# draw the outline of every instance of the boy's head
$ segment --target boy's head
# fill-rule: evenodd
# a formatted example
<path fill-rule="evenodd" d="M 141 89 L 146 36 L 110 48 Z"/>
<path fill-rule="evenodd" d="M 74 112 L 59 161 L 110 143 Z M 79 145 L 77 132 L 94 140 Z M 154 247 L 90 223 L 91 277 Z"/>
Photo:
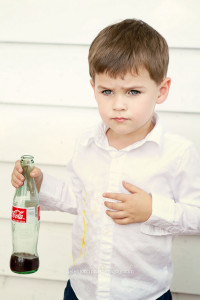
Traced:
<path fill-rule="evenodd" d="M 144 68 L 148 71 L 150 78 L 158 84 L 160 84 L 167 74 L 168 64 L 169 61 L 168 46 L 164 38 L 155 30 L 143 21 L 134 19 L 128 19 L 109 26 L 103 29 L 97 36 L 92 43 L 90 47 L 88 61 L 89 59 L 89 70 L 91 78 L 95 83 L 95 74 L 107 73 L 109 76 L 114 78 L 119 77 L 123 78 L 126 73 L 138 74 L 140 68 Z"/>

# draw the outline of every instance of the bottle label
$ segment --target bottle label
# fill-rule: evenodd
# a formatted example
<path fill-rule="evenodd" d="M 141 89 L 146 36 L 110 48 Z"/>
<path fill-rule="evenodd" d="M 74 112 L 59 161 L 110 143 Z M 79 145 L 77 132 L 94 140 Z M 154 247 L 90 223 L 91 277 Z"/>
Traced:
<path fill-rule="evenodd" d="M 27 210 L 26 208 L 22 208 L 14 207 L 13 205 L 12 210 L 12 221 L 16 222 L 25 223 L 27 222 Z"/>
<path fill-rule="evenodd" d="M 13 206 L 12 209 L 12 221 L 22 223 L 34 223 L 35 221 L 35 207 L 23 208 L 21 208 Z M 38 205 L 38 220 L 40 220 L 40 209 Z"/>

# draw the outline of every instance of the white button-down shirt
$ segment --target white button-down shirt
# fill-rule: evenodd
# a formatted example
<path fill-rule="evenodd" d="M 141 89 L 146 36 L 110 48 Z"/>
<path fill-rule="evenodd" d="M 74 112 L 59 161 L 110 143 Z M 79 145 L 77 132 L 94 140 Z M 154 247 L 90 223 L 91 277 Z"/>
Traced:
<path fill-rule="evenodd" d="M 170 287 L 172 276 L 171 250 L 173 235 L 182 234 L 200 234 L 200 161 L 197 151 L 191 142 L 177 135 L 164 131 L 156 114 L 154 117 L 155 127 L 144 139 L 119 151 L 109 146 L 106 135 L 106 127 L 103 123 L 96 129 L 89 130 L 82 135 L 75 148 L 74 155 L 67 168 L 68 176 L 68 182 L 63 182 L 45 174 L 40 193 L 41 209 L 65 211 L 77 215 L 73 228 L 73 256 L 74 264 L 69 271 L 69 275 L 72 286 L 79 300 L 154 300 L 167 291 Z M 122 185 L 123 180 L 139 187 L 152 195 L 153 202 L 152 215 L 146 222 L 124 225 L 116 224 L 105 212 L 106 208 L 104 204 L 105 198 L 101 197 L 104 192 L 129 193 Z"/>

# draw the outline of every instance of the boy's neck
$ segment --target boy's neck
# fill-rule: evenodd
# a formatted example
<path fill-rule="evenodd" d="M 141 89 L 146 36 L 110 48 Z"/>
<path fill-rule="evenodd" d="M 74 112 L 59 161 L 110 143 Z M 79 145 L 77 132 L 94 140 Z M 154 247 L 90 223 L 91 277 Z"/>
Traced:
<path fill-rule="evenodd" d="M 153 129 L 155 125 L 152 121 L 153 120 L 149 120 L 144 126 L 135 132 L 129 133 L 131 134 L 119 135 L 117 134 L 109 128 L 106 133 L 109 145 L 110 146 L 118 150 L 121 150 L 143 139 L 147 136 L 149 132 Z"/>

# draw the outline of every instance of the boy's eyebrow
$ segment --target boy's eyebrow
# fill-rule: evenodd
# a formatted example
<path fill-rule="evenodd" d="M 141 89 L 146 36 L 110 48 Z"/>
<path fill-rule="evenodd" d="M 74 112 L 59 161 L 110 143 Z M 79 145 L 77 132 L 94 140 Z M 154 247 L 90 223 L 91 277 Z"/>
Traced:
<path fill-rule="evenodd" d="M 102 85 L 98 85 L 97 88 L 100 89 L 109 89 L 109 88 L 101 86 Z"/>
<path fill-rule="evenodd" d="M 135 89 L 133 90 L 138 89 L 142 89 L 145 87 L 143 86 L 133 86 L 129 87 L 122 88 L 124 87 L 121 88 L 124 90 L 128 90 Z"/>

